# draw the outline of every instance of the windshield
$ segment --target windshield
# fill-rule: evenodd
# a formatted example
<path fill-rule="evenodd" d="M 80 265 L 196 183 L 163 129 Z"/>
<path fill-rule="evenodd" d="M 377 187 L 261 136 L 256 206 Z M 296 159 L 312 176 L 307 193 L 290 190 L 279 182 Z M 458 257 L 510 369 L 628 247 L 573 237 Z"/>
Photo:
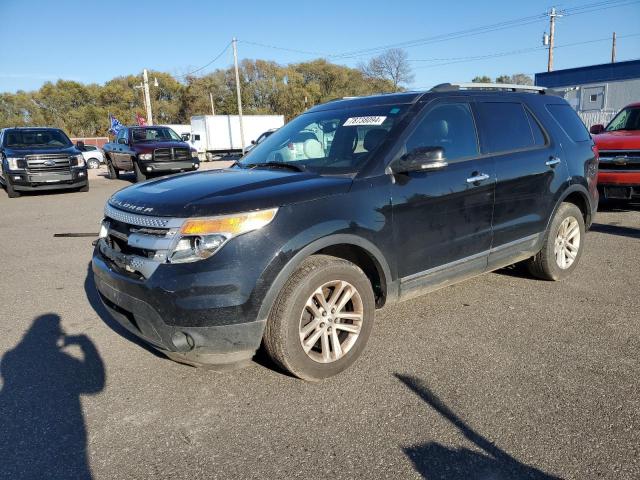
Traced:
<path fill-rule="evenodd" d="M 318 173 L 337 174 L 346 174 L 358 171 L 371 156 L 376 149 L 389 135 L 394 126 L 396 126 L 408 107 L 394 105 L 343 109 L 306 113 L 301 115 L 269 136 L 237 164 L 242 168 L 257 168 L 275 163 L 290 165 L 291 169 L 308 170 Z"/>
<path fill-rule="evenodd" d="M 5 147 L 12 148 L 34 148 L 71 147 L 72 144 L 68 137 L 61 130 L 55 129 L 38 129 L 30 130 L 27 129 L 23 130 L 13 130 L 6 132 L 4 141 Z"/>
<path fill-rule="evenodd" d="M 182 141 L 182 139 L 178 134 L 168 127 L 156 127 L 150 128 L 132 128 L 132 138 L 135 143 L 146 142 L 157 142 L 178 141 Z"/>
<path fill-rule="evenodd" d="M 620 111 L 609 124 L 606 129 L 606 131 L 626 130 L 640 130 L 640 107 L 635 107 L 633 108 L 626 108 Z"/>

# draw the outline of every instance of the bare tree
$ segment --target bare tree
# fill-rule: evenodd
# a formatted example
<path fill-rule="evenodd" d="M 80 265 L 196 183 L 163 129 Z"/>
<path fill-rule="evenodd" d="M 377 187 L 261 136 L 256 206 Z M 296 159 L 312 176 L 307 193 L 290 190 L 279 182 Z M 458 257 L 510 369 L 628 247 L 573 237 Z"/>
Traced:
<path fill-rule="evenodd" d="M 513 75 L 501 75 L 496 78 L 496 83 L 512 84 L 525 85 L 533 85 L 533 81 L 531 77 L 525 74 L 521 73 L 517 73 Z"/>
<path fill-rule="evenodd" d="M 405 50 L 394 48 L 387 51 L 371 59 L 366 63 L 359 64 L 359 68 L 365 76 L 374 79 L 383 80 L 387 80 L 393 83 L 394 88 L 398 90 L 401 84 L 409 84 L 415 79 L 408 61 L 408 55 Z"/>

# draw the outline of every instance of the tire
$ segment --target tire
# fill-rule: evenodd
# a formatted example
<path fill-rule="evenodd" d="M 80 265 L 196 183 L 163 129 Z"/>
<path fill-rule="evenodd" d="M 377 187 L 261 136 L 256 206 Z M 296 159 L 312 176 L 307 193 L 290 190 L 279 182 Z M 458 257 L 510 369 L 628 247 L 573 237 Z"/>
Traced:
<path fill-rule="evenodd" d="M 5 184 L 5 188 L 8 196 L 8 198 L 17 198 L 21 196 L 21 193 L 15 190 L 13 186 L 8 179 L 6 175 L 4 179 Z"/>
<path fill-rule="evenodd" d="M 146 180 L 147 176 L 141 170 L 137 161 L 133 161 L 134 166 L 134 170 L 136 179 L 136 183 L 142 182 Z"/>
<path fill-rule="evenodd" d="M 370 281 L 359 267 L 345 260 L 325 255 L 314 255 L 306 258 L 284 285 L 273 306 L 267 322 L 263 339 L 264 348 L 275 363 L 299 378 L 309 381 L 319 381 L 337 374 L 349 367 L 362 354 L 373 327 L 375 312 L 375 300 Z M 337 291 L 351 292 L 351 296 L 339 312 L 352 316 L 351 320 L 326 310 L 323 317 L 322 306 L 317 295 L 319 289 L 328 305 L 334 304 L 332 295 Z M 301 335 L 311 347 L 308 354 L 303 347 Z M 336 299 L 338 308 L 346 293 L 341 293 Z M 311 313 L 310 302 L 314 305 L 315 315 Z M 341 349 L 333 348 L 337 343 Z"/>
<path fill-rule="evenodd" d="M 100 167 L 100 163 L 98 159 L 92 158 L 91 158 L 87 160 L 87 167 L 90 169 L 97 169 Z"/>
<path fill-rule="evenodd" d="M 571 203 L 562 203 L 556 212 L 545 235 L 541 251 L 526 262 L 529 272 L 534 276 L 541 279 L 556 281 L 561 280 L 569 276 L 577 266 L 584 250 L 585 228 L 583 214 L 577 206 Z M 561 266 L 565 260 L 565 267 Z M 569 256 L 573 254 L 573 259 Z"/>
<path fill-rule="evenodd" d="M 115 168 L 111 160 L 107 158 L 107 162 L 108 176 L 111 179 L 118 179 L 119 177 L 119 170 Z"/>

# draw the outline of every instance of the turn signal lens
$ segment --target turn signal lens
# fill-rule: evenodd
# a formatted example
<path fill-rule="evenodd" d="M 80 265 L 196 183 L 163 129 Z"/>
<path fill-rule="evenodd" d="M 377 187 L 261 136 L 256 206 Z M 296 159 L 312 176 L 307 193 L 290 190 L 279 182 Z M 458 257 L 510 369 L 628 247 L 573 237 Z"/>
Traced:
<path fill-rule="evenodd" d="M 187 220 L 182 226 L 181 231 L 181 235 L 197 235 L 220 234 L 227 234 L 231 236 L 239 235 L 254 230 L 261 228 L 269 224 L 275 216 L 278 210 L 277 208 L 251 212 L 240 214 L 202 219 Z"/>

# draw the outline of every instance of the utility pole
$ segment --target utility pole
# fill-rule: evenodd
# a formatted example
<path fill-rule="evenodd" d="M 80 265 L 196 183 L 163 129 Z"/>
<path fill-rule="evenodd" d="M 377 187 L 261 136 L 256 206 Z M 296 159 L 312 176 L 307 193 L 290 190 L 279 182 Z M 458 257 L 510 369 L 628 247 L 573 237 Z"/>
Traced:
<path fill-rule="evenodd" d="M 213 96 L 211 92 L 209 92 L 210 101 L 211 105 L 211 109 L 212 115 L 215 115 L 215 111 L 214 106 Z"/>
<path fill-rule="evenodd" d="M 611 61 L 611 63 L 615 63 L 616 59 L 616 32 L 613 32 L 612 41 Z"/>
<path fill-rule="evenodd" d="M 143 69 L 143 80 L 145 103 L 146 110 L 147 114 L 147 125 L 153 125 L 153 120 L 151 107 L 150 96 L 149 88 L 148 75 L 147 69 Z"/>
<path fill-rule="evenodd" d="M 548 46 L 548 72 L 551 72 L 553 69 L 553 54 L 555 34 L 555 21 L 556 17 L 562 17 L 562 15 L 557 13 L 554 6 L 549 13 L 550 21 L 549 48 Z"/>
<path fill-rule="evenodd" d="M 233 51 L 235 72 L 236 85 L 239 119 L 240 129 L 240 133 L 242 148 L 242 154 L 244 155 L 245 144 L 244 141 L 243 119 L 242 108 L 241 95 L 239 73 L 238 67 L 237 46 L 237 39 L 234 37 L 232 40 Z"/>

